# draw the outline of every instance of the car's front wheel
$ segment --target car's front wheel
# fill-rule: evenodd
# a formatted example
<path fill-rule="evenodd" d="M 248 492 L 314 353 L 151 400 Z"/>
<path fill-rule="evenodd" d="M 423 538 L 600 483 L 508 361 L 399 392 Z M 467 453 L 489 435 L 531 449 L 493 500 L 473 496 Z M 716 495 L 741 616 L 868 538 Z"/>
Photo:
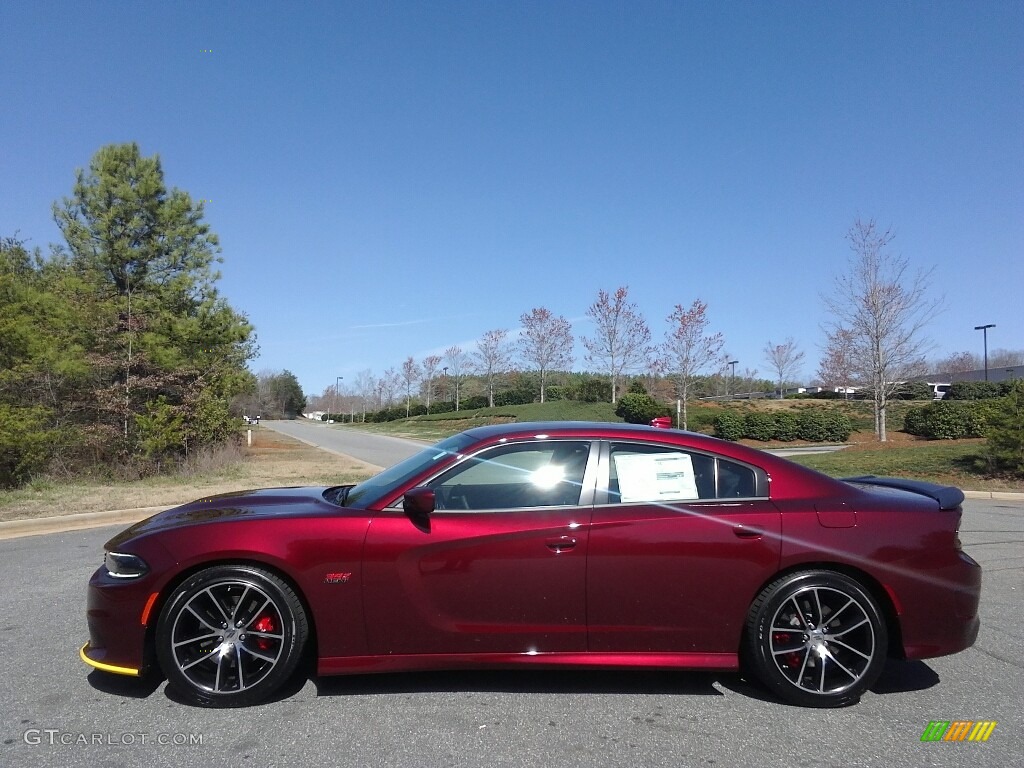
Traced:
<path fill-rule="evenodd" d="M 289 585 L 275 575 L 260 568 L 247 566 L 215 566 L 199 572 L 186 579 L 171 595 L 161 613 L 156 632 L 156 652 L 162 670 L 173 688 L 187 698 L 204 706 L 246 706 L 265 699 L 281 687 L 295 671 L 308 635 L 308 622 L 301 602 Z"/>
<path fill-rule="evenodd" d="M 856 703 L 862 693 L 874 683 L 884 666 L 888 641 L 885 621 L 875 599 L 858 582 L 843 574 L 829 571 L 804 571 L 787 575 L 769 584 L 752 604 L 747 621 L 748 656 L 758 677 L 781 698 L 801 706 L 836 707 Z"/>

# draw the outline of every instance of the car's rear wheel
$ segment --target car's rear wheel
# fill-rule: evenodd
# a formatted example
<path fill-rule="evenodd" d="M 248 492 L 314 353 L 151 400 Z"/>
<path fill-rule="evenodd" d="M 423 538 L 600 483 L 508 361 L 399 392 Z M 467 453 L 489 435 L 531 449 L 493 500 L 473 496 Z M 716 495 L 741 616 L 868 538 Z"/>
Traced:
<path fill-rule="evenodd" d="M 247 706 L 269 697 L 290 678 L 299 662 L 308 634 L 308 622 L 300 600 L 290 586 L 275 575 L 259 568 L 247 566 L 216 566 L 194 574 L 173 592 L 161 613 L 156 632 L 157 657 L 169 684 L 181 695 L 203 706 Z"/>
<path fill-rule="evenodd" d="M 752 604 L 747 621 L 748 658 L 761 681 L 783 699 L 802 706 L 821 707 L 839 707 L 857 702 L 861 694 L 873 684 L 884 666 L 888 642 L 886 625 L 876 600 L 855 580 L 843 574 L 829 571 L 804 571 L 787 575 L 769 584 Z"/>

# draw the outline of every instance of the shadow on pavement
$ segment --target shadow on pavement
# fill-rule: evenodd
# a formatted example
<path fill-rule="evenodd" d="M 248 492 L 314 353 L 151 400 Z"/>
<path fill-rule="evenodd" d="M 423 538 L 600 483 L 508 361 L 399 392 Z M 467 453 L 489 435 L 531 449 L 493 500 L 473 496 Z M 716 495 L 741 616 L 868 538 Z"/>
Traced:
<path fill-rule="evenodd" d="M 462 670 L 453 672 L 423 672 L 321 677 L 312 678 L 319 696 L 347 696 L 439 692 L 568 693 L 600 693 L 623 694 L 652 693 L 693 696 L 722 696 L 712 684 L 730 675 L 695 672 L 654 671 L 504 670 Z"/>
<path fill-rule="evenodd" d="M 879 679 L 870 690 L 876 694 L 890 694 L 924 690 L 938 685 L 940 681 L 938 674 L 922 661 L 908 661 L 888 660 Z"/>
<path fill-rule="evenodd" d="M 141 677 L 132 677 L 107 673 L 94 670 L 87 675 L 88 684 L 97 691 L 127 698 L 146 698 L 156 691 L 163 681 L 162 675 L 154 674 L 148 674 Z"/>

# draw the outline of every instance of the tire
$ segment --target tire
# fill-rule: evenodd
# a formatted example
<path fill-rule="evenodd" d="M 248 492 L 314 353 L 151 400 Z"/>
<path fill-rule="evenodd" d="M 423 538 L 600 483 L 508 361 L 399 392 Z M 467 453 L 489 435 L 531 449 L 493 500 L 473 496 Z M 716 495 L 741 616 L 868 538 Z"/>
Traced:
<path fill-rule="evenodd" d="M 300 659 L 308 636 L 308 622 L 299 597 L 282 579 L 260 568 L 248 566 L 215 566 L 194 574 L 172 592 L 161 613 L 156 632 L 156 651 L 159 664 L 171 687 L 186 699 L 203 706 L 222 707 L 248 706 L 268 698 L 293 676 Z"/>
<path fill-rule="evenodd" d="M 793 573 L 778 579 L 767 586 L 752 604 L 747 619 L 747 656 L 757 677 L 780 698 L 797 705 L 811 707 L 839 707 L 857 703 L 862 693 L 876 681 L 884 666 L 888 642 L 886 623 L 875 599 L 856 580 L 836 572 L 815 570 Z"/>

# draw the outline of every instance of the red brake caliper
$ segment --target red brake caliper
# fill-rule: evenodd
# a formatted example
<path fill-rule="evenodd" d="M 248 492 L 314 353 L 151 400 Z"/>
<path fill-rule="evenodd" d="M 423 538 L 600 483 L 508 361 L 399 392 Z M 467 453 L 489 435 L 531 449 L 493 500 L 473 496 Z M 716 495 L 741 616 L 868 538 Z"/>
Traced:
<path fill-rule="evenodd" d="M 783 663 L 792 669 L 798 668 L 801 663 L 800 655 L 796 651 L 783 655 Z M 773 639 L 776 644 L 783 645 L 789 644 L 792 640 L 791 635 L 785 632 L 777 632 L 773 634 Z"/>
<path fill-rule="evenodd" d="M 275 625 L 272 617 L 268 615 L 264 615 L 251 626 L 254 631 L 270 633 L 275 631 Z M 270 650 L 272 646 L 272 639 L 264 637 L 257 637 L 256 640 L 257 649 L 265 651 Z"/>

